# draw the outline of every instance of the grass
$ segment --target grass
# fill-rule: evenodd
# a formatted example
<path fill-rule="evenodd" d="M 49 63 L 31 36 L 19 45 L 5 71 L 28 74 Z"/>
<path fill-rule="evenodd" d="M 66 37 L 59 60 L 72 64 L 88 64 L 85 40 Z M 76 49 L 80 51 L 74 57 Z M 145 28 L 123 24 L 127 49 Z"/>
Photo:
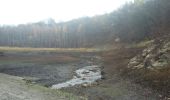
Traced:
<path fill-rule="evenodd" d="M 170 96 L 170 75 L 169 77 L 170 73 L 170 69 L 169 67 L 165 67 L 167 68 L 156 70 L 148 70 L 144 69 L 132 70 L 131 71 L 129 70 L 128 74 L 130 75 L 127 75 L 131 77 L 131 79 L 132 79 L 137 83 L 141 84 L 144 87 L 151 87 L 154 91 L 158 91 L 161 94 L 168 97 Z"/>
<path fill-rule="evenodd" d="M 21 52 L 32 52 L 30 51 L 35 52 L 92 52 L 101 51 L 99 49 L 93 48 L 38 48 L 24 47 L 23 48 L 19 47 L 0 47 L 0 50 L 1 52 L 6 51 Z"/>
<path fill-rule="evenodd" d="M 49 53 L 50 55 L 45 55 L 46 56 L 40 54 L 34 55 L 34 51 L 35 53 L 42 52 L 47 52 L 47 53 L 48 54 L 48 52 L 82 52 L 96 52 L 96 49 L 90 48 L 28 48 L 10 47 L 0 47 L 0 52 L 10 52 L 18 54 L 22 53 L 29 52 L 33 53 L 33 56 L 18 56 L 14 55 L 6 56 L 6 55 L 1 57 L 0 55 L 0 66 L 5 67 L 9 65 L 14 65 L 14 67 L 23 66 L 36 66 L 36 65 L 41 64 L 44 66 L 55 63 L 64 63 L 74 62 L 80 59 L 77 57 L 75 57 L 66 53 L 66 54 L 64 53 L 60 55 L 52 55 Z M 24 92 L 32 94 L 32 93 L 36 93 L 38 97 L 38 95 L 44 95 L 44 99 L 42 100 L 61 100 L 60 98 L 64 98 L 63 100 L 87 100 L 86 97 L 80 97 L 73 94 L 64 92 L 59 90 L 53 90 L 43 86 L 34 84 L 31 84 L 32 77 L 27 77 L 27 80 L 16 79 L 16 78 L 17 77 L 8 75 L 2 74 L 0 72 L 0 92 L 4 90 L 2 89 L 1 88 L 1 84 L 3 84 L 7 85 L 8 88 L 9 86 L 16 87 L 20 87 L 24 89 L 25 89 Z M 21 91 L 17 89 L 16 91 Z M 32 64 L 33 64 L 33 65 L 29 65 Z M 0 94 L 1 96 L 1 92 Z M 55 98 L 57 99 L 54 99 Z"/>
<path fill-rule="evenodd" d="M 4 86 L 6 87 L 4 91 L 3 87 L 0 87 L 0 92 L 5 92 L 10 94 L 10 93 L 14 94 L 12 93 L 21 93 L 21 95 L 18 94 L 17 96 L 32 95 L 34 95 L 33 97 L 39 98 L 38 100 L 40 99 L 41 100 L 43 96 L 43 100 L 88 100 L 84 97 L 76 96 L 70 93 L 63 92 L 59 90 L 54 90 L 44 87 L 43 86 L 34 84 L 26 83 L 26 81 L 23 81 L 22 78 L 14 76 L 3 74 L 0 73 L 0 82 L 1 82 L 0 86 Z M 35 100 L 35 98 L 32 99 Z M 12 89 L 10 88 L 13 87 Z M 22 94 L 23 92 L 23 95 Z"/>
<path fill-rule="evenodd" d="M 69 100 L 88 100 L 84 97 L 79 97 L 74 95 L 70 93 L 63 92 L 59 90 L 55 90 L 51 89 L 38 85 L 32 84 L 27 84 L 30 85 L 29 88 L 35 90 L 42 91 L 46 94 L 50 94 L 52 97 L 52 95 L 58 97 L 69 98 Z M 50 100 L 50 98 L 48 99 Z"/>
<path fill-rule="evenodd" d="M 109 84 L 107 83 L 102 85 L 104 86 L 96 87 L 97 89 L 97 91 L 99 91 L 103 93 L 104 95 L 108 95 L 115 98 L 118 97 L 120 97 L 129 93 L 128 89 L 127 89 L 125 81 L 121 82 L 122 81 L 117 81 L 117 83 L 111 84 L 110 82 Z"/>
<path fill-rule="evenodd" d="M 133 44 L 129 47 L 135 48 L 134 47 L 136 48 L 145 47 L 154 42 L 153 40 L 144 40 L 146 41 L 142 41 L 138 43 Z"/>

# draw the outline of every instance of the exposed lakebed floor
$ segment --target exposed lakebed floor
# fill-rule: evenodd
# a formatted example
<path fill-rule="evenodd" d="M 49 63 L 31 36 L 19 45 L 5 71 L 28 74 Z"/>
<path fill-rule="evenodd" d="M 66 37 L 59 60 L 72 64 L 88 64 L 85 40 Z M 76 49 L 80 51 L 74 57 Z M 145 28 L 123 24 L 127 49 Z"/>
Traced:
<path fill-rule="evenodd" d="M 90 54 L 86 53 L 85 54 L 73 53 L 70 54 L 66 53 L 46 53 L 42 54 L 26 53 L 22 53 L 18 54 L 11 52 L 13 53 L 6 53 L 6 55 L 0 58 L 0 73 L 3 73 L 11 75 L 23 77 L 26 80 L 33 83 L 37 83 L 48 87 L 53 85 L 56 84 L 65 82 L 73 78 L 75 71 L 86 66 L 90 66 L 96 63 L 97 61 L 98 63 L 97 58 L 94 54 Z"/>
<path fill-rule="evenodd" d="M 127 59 L 126 55 L 121 52 L 121 57 L 117 55 L 117 52 L 113 52 L 116 56 L 105 55 L 104 57 L 100 58 L 101 55 L 93 52 L 91 53 L 18 53 L 12 52 L 4 54 L 6 55 L 0 57 L 0 73 L 4 73 L 10 75 L 23 77 L 27 81 L 25 82 L 40 84 L 45 86 L 59 88 L 55 86 L 61 86 L 61 88 L 64 84 L 67 88 L 62 88 L 61 91 L 72 93 L 79 96 L 88 97 L 89 100 L 157 100 L 157 94 L 150 92 L 150 89 L 146 89 L 139 86 L 128 80 L 126 80 L 119 76 L 116 67 L 126 66 Z M 77 85 L 71 83 L 77 80 L 85 84 L 91 79 L 87 75 L 98 75 L 97 79 L 94 79 L 95 81 L 99 78 L 101 78 L 100 74 L 104 74 L 104 79 L 101 80 L 89 86 L 83 86 L 76 84 Z M 86 79 L 81 77 L 81 75 L 85 75 Z M 99 69 L 101 69 L 101 73 Z M 90 69 L 93 68 L 95 69 Z M 92 81 L 93 82 L 93 78 Z"/>

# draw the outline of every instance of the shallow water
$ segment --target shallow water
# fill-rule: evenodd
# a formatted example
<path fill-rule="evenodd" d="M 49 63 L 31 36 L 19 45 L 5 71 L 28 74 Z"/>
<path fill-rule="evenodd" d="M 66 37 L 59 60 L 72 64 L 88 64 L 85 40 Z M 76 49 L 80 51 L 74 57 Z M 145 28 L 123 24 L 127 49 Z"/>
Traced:
<path fill-rule="evenodd" d="M 86 84 L 88 84 L 86 85 L 91 84 L 96 81 L 100 79 L 101 79 L 102 75 L 101 77 L 101 71 L 100 66 L 94 65 L 90 66 L 87 66 L 77 70 L 75 72 L 76 75 L 72 77 L 74 78 L 65 82 L 53 85 L 52 86 L 51 88 L 54 89 L 60 89 L 66 87 L 71 87 L 77 85 Z"/>

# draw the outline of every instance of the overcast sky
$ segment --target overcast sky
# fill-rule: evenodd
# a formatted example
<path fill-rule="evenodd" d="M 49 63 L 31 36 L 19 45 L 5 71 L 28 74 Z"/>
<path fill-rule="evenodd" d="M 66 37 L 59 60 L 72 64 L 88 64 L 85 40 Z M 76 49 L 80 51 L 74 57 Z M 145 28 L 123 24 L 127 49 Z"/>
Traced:
<path fill-rule="evenodd" d="M 72 19 L 81 17 L 86 16 L 91 16 L 98 15 L 111 12 L 119 7 L 126 2 L 132 0 L 0 0 L 0 24 L 12 24 L 14 25 L 27 23 L 31 22 L 35 22 L 49 18 L 53 18 L 57 22 L 63 21 L 67 21 Z"/>

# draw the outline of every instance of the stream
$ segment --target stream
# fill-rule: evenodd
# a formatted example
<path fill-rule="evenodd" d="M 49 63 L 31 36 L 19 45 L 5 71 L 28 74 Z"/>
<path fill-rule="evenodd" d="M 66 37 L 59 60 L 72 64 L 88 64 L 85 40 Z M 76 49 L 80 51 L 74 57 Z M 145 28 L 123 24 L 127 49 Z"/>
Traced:
<path fill-rule="evenodd" d="M 72 79 L 65 82 L 53 85 L 52 86 L 51 88 L 54 89 L 59 89 L 67 87 L 71 87 L 77 85 L 89 85 L 98 80 L 102 78 L 101 71 L 101 70 L 100 66 L 96 65 L 91 65 L 93 66 L 87 66 L 82 68 L 75 71 L 75 74 Z"/>

